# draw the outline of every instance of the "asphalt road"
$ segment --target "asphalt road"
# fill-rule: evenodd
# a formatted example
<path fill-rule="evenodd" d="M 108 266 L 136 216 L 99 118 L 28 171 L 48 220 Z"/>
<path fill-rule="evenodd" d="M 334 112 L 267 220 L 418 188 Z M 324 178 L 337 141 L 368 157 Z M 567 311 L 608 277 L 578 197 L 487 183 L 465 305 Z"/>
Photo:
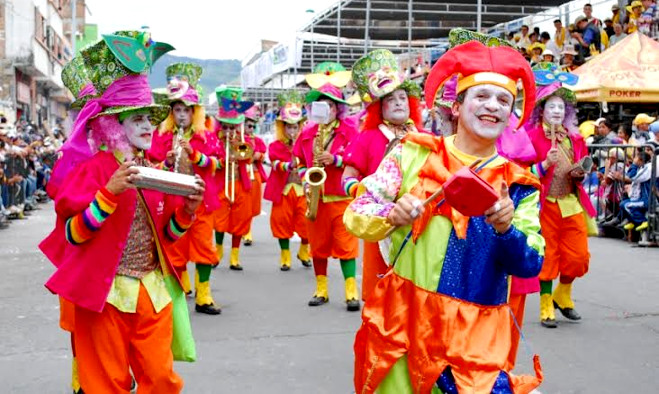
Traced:
<path fill-rule="evenodd" d="M 352 393 L 352 342 L 360 321 L 359 314 L 345 311 L 341 273 L 338 262 L 330 264 L 330 304 L 313 309 L 306 305 L 315 288 L 312 270 L 294 262 L 292 271 L 280 272 L 278 268 L 278 246 L 269 233 L 268 216 L 262 215 L 254 223 L 255 244 L 242 250 L 243 272 L 230 271 L 225 262 L 213 272 L 211 280 L 216 300 L 224 306 L 221 316 L 208 316 L 190 312 L 197 345 L 198 359 L 197 363 L 177 363 L 175 367 L 185 381 L 185 393 Z M 546 379 L 539 391 L 544 393 L 659 393 L 659 249 L 634 248 L 619 240 L 591 239 L 591 272 L 575 284 L 574 299 L 584 319 L 578 323 L 570 323 L 559 317 L 559 327 L 554 330 L 543 329 L 538 322 L 538 295 L 529 296 L 524 330 L 528 347 L 540 355 Z M 52 229 L 54 218 L 51 205 L 42 205 L 42 209 L 28 219 L 14 222 L 9 230 L 0 231 L 0 374 L 0 393 L 69 393 L 70 367 L 69 336 L 58 327 L 58 300 L 42 286 L 54 268 L 37 249 L 37 243 Z M 520 372 L 531 372 L 531 354 L 521 344 L 518 368 Z M 229 243 L 228 236 L 224 246 L 228 255 Z M 294 253 L 299 244 L 291 243 Z"/>

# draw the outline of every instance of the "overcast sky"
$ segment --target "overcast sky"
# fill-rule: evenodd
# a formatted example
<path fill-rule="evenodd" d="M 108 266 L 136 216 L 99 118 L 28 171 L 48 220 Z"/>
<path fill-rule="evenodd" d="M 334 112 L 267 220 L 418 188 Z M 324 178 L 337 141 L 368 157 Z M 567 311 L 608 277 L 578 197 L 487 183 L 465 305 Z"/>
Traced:
<path fill-rule="evenodd" d="M 304 12 L 312 8 L 317 14 L 338 1 L 336 0 L 85 0 L 91 15 L 87 14 L 87 23 L 95 23 L 99 25 L 100 33 L 110 33 L 116 30 L 137 29 L 144 25 L 148 26 L 154 39 L 172 44 L 176 49 L 172 55 L 209 59 L 236 59 L 241 60 L 254 48 L 259 45 L 260 39 L 268 39 L 280 41 L 292 38 L 297 30 L 310 20 L 312 14 Z"/>

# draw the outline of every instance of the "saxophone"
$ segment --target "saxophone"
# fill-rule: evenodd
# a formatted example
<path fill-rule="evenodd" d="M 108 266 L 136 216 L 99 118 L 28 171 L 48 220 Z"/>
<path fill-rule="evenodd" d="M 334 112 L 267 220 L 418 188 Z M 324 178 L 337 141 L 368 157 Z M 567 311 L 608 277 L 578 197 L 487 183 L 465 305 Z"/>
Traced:
<path fill-rule="evenodd" d="M 313 160 L 312 167 L 307 170 L 305 174 L 305 181 L 309 186 L 306 194 L 308 207 L 307 209 L 306 216 L 309 220 L 313 221 L 316 219 L 321 190 L 323 185 L 326 180 L 327 176 L 323 166 L 320 162 L 320 156 L 324 151 L 322 133 L 319 128 L 313 142 Z"/>

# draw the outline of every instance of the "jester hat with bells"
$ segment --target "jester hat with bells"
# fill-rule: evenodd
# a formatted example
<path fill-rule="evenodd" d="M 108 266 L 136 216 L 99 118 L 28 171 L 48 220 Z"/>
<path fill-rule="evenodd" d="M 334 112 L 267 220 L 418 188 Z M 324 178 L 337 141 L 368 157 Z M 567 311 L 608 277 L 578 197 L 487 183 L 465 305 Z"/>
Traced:
<path fill-rule="evenodd" d="M 205 129 L 205 108 L 201 105 L 202 97 L 199 86 L 199 81 L 203 72 L 203 68 L 198 64 L 186 62 L 171 63 L 166 69 L 167 88 L 154 89 L 153 94 L 156 102 L 173 107 L 177 103 L 182 103 L 189 107 L 193 107 L 192 125 L 195 131 L 199 132 Z M 175 129 L 176 124 L 172 111 L 161 125 L 160 132 L 170 131 Z"/>
<path fill-rule="evenodd" d="M 523 112 L 519 120 L 517 127 L 521 126 L 530 116 L 534 107 L 536 92 L 533 73 L 527 61 L 514 49 L 506 47 L 489 47 L 477 41 L 471 41 L 455 47 L 446 52 L 434 65 L 427 78 L 425 88 L 425 97 L 428 108 L 433 107 L 438 91 L 456 74 L 458 78 L 456 94 L 459 94 L 476 85 L 490 84 L 502 87 L 512 94 L 514 98 L 517 97 L 517 81 L 521 80 L 524 91 Z"/>

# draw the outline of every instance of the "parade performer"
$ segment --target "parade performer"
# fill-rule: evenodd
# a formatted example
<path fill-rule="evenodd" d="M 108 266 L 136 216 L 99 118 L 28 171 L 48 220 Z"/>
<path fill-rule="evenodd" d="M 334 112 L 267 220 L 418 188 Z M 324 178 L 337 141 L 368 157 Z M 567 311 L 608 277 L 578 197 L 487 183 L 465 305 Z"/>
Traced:
<path fill-rule="evenodd" d="M 270 219 L 270 225 L 273 236 L 278 240 L 281 251 L 280 260 L 280 270 L 289 271 L 291 267 L 290 239 L 296 232 L 301 239 L 301 243 L 297 257 L 305 267 L 311 267 L 311 259 L 309 250 L 306 213 L 307 205 L 302 185 L 302 181 L 297 170 L 297 163 L 292 154 L 293 145 L 304 123 L 302 108 L 304 98 L 296 91 L 289 91 L 277 97 L 280 110 L 279 115 L 275 121 L 275 140 L 268 146 L 268 154 L 272 167 L 264 192 L 264 198 L 272 202 L 272 209 Z"/>
<path fill-rule="evenodd" d="M 537 154 L 533 171 L 539 176 L 544 188 L 540 200 L 541 207 L 540 216 L 543 236 L 546 241 L 546 251 L 544 263 L 540 275 L 540 320 L 544 327 L 553 328 L 557 327 L 554 311 L 556 307 L 567 319 L 580 321 L 581 317 L 575 310 L 571 294 L 573 281 L 587 273 L 590 257 L 588 246 L 588 228 L 594 226 L 592 218 L 596 216 L 596 212 L 582 184 L 586 172 L 578 163 L 588 155 L 587 145 L 577 129 L 576 112 L 576 98 L 573 91 L 562 86 L 560 80 L 573 85 L 577 82 L 577 75 L 557 71 L 555 64 L 540 64 L 535 71 L 536 80 L 539 85 L 536 98 L 536 107 L 528 124 L 525 128 Z M 559 276 L 559 283 L 552 295 L 552 281 Z"/>
<path fill-rule="evenodd" d="M 81 51 L 81 61 L 75 59 L 71 62 L 87 71 L 64 73 L 63 81 L 76 98 L 90 94 L 76 119 L 71 135 L 63 147 L 52 174 L 50 192 L 55 198 L 56 228 L 39 246 L 57 268 L 46 284 L 48 289 L 73 305 L 74 344 L 78 360 L 79 382 L 86 393 L 130 392 L 133 373 L 141 391 L 176 393 L 181 391 L 183 382 L 173 369 L 174 326 L 189 323 L 186 304 L 176 303 L 184 309 L 174 314 L 173 299 L 185 299 L 176 273 L 163 249 L 179 238 L 192 223 L 195 211 L 202 200 L 203 182 L 199 177 L 198 193 L 183 199 L 151 190 L 136 190 L 132 182 L 137 179 L 135 165 L 149 166 L 143 152 L 150 147 L 154 126 L 167 116 L 169 108 L 153 104 L 146 72 L 162 54 L 174 48 L 166 44 L 153 42 L 145 32 L 118 32 Z M 75 76 L 89 75 L 90 85 Z"/>
<path fill-rule="evenodd" d="M 390 51 L 381 49 L 373 51 L 359 59 L 352 68 L 352 77 L 363 102 L 367 104 L 365 121 L 361 131 L 348 147 L 344 162 L 343 183 L 346 192 L 351 198 L 355 196 L 359 180 L 375 172 L 386 153 L 392 149 L 409 132 L 416 132 L 423 129 L 421 110 L 419 101 L 420 89 L 413 81 L 405 80 L 399 69 L 397 59 Z M 365 300 L 375 286 L 380 276 L 386 273 L 388 265 L 383 259 L 378 243 L 365 241 L 363 250 L 362 299 Z"/>
<path fill-rule="evenodd" d="M 221 307 L 215 303 L 211 293 L 210 278 L 213 265 L 217 265 L 219 261 L 213 241 L 213 211 L 219 207 L 218 191 L 213 175 L 215 171 L 210 165 L 209 154 L 216 152 L 217 138 L 205 128 L 205 112 L 198 90 L 198 84 L 203 71 L 202 67 L 193 63 L 174 63 L 165 68 L 168 84 L 162 102 L 168 104 L 171 110 L 167 118 L 163 121 L 154 137 L 153 145 L 146 155 L 153 162 L 161 164 L 163 169 L 191 175 L 198 174 L 205 180 L 207 186 L 204 199 L 196 214 L 196 220 L 186 234 L 167 251 L 182 280 L 186 293 L 190 293 L 191 289 L 187 266 L 188 261 L 195 263 L 195 310 L 200 313 L 215 315 L 221 314 Z"/>
<path fill-rule="evenodd" d="M 307 103 L 319 102 L 318 108 L 327 108 L 328 112 L 320 122 L 307 124 L 296 141 L 292 152 L 299 161 L 300 178 L 304 178 L 308 205 L 308 234 L 316 282 L 316 290 L 308 305 L 315 307 L 329 302 L 327 269 L 329 257 L 339 258 L 345 282 L 345 297 L 348 311 L 358 311 L 360 307 L 359 295 L 356 279 L 356 259 L 358 255 L 358 239 L 347 232 L 341 218 L 351 199 L 346 195 L 341 183 L 345 150 L 357 131 L 357 119 L 342 117 L 346 102 L 338 86 L 345 85 L 350 80 L 350 74 L 339 64 L 326 62 L 317 66 L 313 74 L 307 76 L 307 81 L 313 89 L 306 96 Z M 312 104 L 310 116 L 315 116 Z"/>
<path fill-rule="evenodd" d="M 215 235 L 218 257 L 222 259 L 224 233 L 231 233 L 230 270 L 244 270 L 240 263 L 239 250 L 242 237 L 248 233 L 253 214 L 253 210 L 251 194 L 252 183 L 250 179 L 249 165 L 252 160 L 254 151 L 254 142 L 244 131 L 245 112 L 254 104 L 250 101 L 242 101 L 242 89 L 233 87 L 222 86 L 215 89 L 219 108 L 218 119 L 220 123 L 218 151 L 215 156 L 221 169 L 216 174 L 216 179 L 221 185 L 219 194 L 220 200 L 220 208 L 215 212 L 214 221 Z"/>
<path fill-rule="evenodd" d="M 452 113 L 457 117 L 457 134 L 446 138 L 411 132 L 385 157 L 377 171 L 360 183 L 357 197 L 346 210 L 344 220 L 349 230 L 361 238 L 376 242 L 391 234 L 391 270 L 379 282 L 365 305 L 355 343 L 355 390 L 362 393 L 430 392 L 437 388 L 444 393 L 472 392 L 477 393 L 528 393 L 540 384 L 542 377 L 538 356 L 534 357 L 536 377 L 511 375 L 504 370 L 510 347 L 511 314 L 507 304 L 508 276 L 534 277 L 541 268 L 544 243 L 539 233 L 538 202 L 540 184 L 534 175 L 496 154 L 495 142 L 506 126 L 517 94 L 517 81 L 521 80 L 524 90 L 522 122 L 527 119 L 533 107 L 535 91 L 531 69 L 522 56 L 512 48 L 490 47 L 473 41 L 451 48 L 435 64 L 426 81 L 425 100 L 431 106 L 442 85 L 454 75 L 458 75 L 457 94 Z M 452 202 L 447 203 L 448 189 L 440 200 L 424 208 L 423 201 L 453 180 Z M 469 184 L 481 192 L 471 195 Z M 487 206 L 481 201 L 488 194 Z M 473 171 L 464 167 L 478 165 Z"/>
<path fill-rule="evenodd" d="M 254 151 L 252 161 L 248 167 L 248 171 L 252 184 L 251 192 L 252 212 L 253 217 L 257 217 L 261 214 L 262 186 L 267 179 L 267 175 L 263 166 L 263 162 L 267 149 L 265 142 L 259 137 L 254 134 L 257 132 L 260 115 L 259 106 L 255 105 L 245 112 L 245 134 L 253 140 L 254 144 Z M 249 246 L 253 244 L 253 239 L 250 220 L 250 228 L 248 233 L 243 237 L 244 245 Z"/>

